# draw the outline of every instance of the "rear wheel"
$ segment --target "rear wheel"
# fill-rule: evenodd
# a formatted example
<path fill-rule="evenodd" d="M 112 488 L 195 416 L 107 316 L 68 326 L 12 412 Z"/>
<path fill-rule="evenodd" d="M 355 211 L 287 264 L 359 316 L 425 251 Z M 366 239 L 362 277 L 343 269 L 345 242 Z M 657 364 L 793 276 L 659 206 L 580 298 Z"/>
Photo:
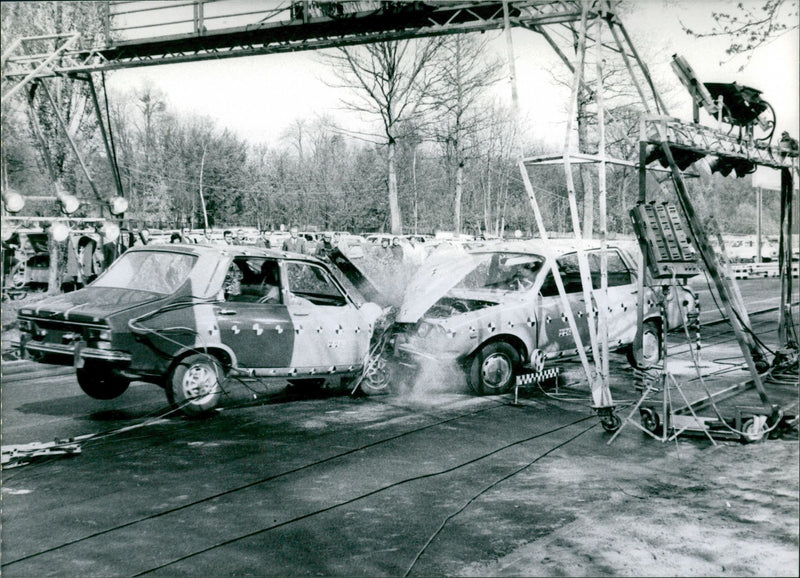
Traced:
<path fill-rule="evenodd" d="M 506 393 L 512 388 L 519 363 L 519 355 L 515 348 L 506 342 L 493 342 L 482 347 L 474 356 L 468 375 L 468 381 L 471 388 L 477 395 L 492 395 Z"/>
<path fill-rule="evenodd" d="M 77 380 L 82 391 L 92 398 L 100 400 L 110 400 L 118 397 L 126 391 L 130 383 L 128 379 L 115 375 L 112 370 L 104 368 L 94 368 L 87 366 L 87 367 L 76 369 Z"/>
<path fill-rule="evenodd" d="M 212 355 L 191 355 L 181 360 L 172 370 L 166 390 L 168 401 L 188 416 L 199 416 L 207 413 L 214 409 L 218 403 L 222 391 L 221 384 L 225 377 L 224 369 L 218 360 Z"/>
<path fill-rule="evenodd" d="M 661 361 L 662 345 L 663 336 L 659 325 L 653 321 L 647 321 L 643 323 L 642 334 L 642 348 L 637 352 L 634 344 L 627 352 L 627 358 L 632 367 L 639 369 L 645 369 L 650 368 L 656 365 Z"/>

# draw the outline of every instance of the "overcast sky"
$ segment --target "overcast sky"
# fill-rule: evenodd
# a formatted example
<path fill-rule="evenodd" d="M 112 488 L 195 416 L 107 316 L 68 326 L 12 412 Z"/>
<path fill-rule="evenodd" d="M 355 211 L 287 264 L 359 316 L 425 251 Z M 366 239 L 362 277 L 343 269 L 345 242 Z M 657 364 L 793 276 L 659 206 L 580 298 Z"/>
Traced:
<path fill-rule="evenodd" d="M 315 52 L 300 52 L 128 69 L 115 72 L 110 79 L 111 87 L 127 90 L 149 81 L 165 93 L 170 110 L 212 116 L 221 126 L 229 128 L 251 141 L 280 145 L 280 136 L 294 119 L 311 117 L 315 114 L 330 114 L 346 128 L 363 129 L 366 121 L 343 110 L 340 102 L 341 90 L 328 87 L 325 81 L 331 75 Z M 783 36 L 757 51 L 748 64 L 743 56 L 721 66 L 728 41 L 724 39 L 695 40 L 682 32 L 679 19 L 694 30 L 710 30 L 712 10 L 731 7 L 731 2 L 717 2 L 710 0 L 636 0 L 633 12 L 621 18 L 635 45 L 660 85 L 674 88 L 682 103 L 670 110 L 670 115 L 691 119 L 690 101 L 669 66 L 673 53 L 680 53 L 686 57 L 703 82 L 737 82 L 760 90 L 777 112 L 778 134 L 784 129 L 798 137 L 798 96 L 800 92 L 798 31 Z M 514 28 L 513 37 L 521 110 L 527 132 L 548 140 L 557 148 L 561 146 L 568 90 L 554 85 L 549 69 L 564 68 L 538 33 Z M 504 37 L 495 31 L 490 47 L 502 58 L 507 57 Z M 510 103 L 510 84 L 506 77 L 497 89 L 498 98 Z M 763 0 L 743 0 L 760 5 Z"/>

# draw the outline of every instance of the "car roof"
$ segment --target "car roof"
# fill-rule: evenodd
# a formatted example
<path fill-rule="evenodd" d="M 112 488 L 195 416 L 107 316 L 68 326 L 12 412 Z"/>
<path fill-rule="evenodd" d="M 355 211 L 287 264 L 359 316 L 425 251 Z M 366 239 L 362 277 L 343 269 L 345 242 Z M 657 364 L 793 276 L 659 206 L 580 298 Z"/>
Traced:
<path fill-rule="evenodd" d="M 470 254 L 505 253 L 518 253 L 535 254 L 543 256 L 556 258 L 569 253 L 577 251 L 580 247 L 584 251 L 601 249 L 601 243 L 597 240 L 553 239 L 544 240 L 540 238 L 522 241 L 510 240 L 511 241 L 489 242 L 482 246 L 471 248 L 466 251 Z M 615 243 L 607 243 L 607 249 L 621 248 Z"/>
<path fill-rule="evenodd" d="M 268 257 L 278 259 L 298 259 L 324 265 L 324 261 L 312 256 L 275 249 L 268 249 L 255 246 L 229 245 L 174 243 L 174 244 L 139 245 L 128 249 L 125 253 L 132 252 L 152 251 L 159 252 L 176 252 L 201 256 L 215 255 L 229 255 L 233 257 L 247 256 L 262 257 Z"/>

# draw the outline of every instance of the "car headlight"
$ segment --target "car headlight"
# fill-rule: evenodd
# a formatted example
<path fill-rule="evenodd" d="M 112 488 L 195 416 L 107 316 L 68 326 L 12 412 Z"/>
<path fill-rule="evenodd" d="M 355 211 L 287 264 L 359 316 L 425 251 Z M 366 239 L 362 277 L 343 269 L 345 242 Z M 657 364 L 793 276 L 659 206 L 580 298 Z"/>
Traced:
<path fill-rule="evenodd" d="M 417 328 L 416 333 L 417 336 L 422 338 L 431 337 L 443 337 L 446 333 L 445 329 L 440 325 L 422 321 Z"/>

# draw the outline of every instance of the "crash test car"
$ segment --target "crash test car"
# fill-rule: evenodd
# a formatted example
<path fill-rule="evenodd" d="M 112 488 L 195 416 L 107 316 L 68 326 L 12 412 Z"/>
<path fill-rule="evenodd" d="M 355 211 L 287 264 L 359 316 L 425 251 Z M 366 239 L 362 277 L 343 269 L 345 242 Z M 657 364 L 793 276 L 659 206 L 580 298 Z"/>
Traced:
<path fill-rule="evenodd" d="M 225 377 L 233 372 L 248 377 L 282 378 L 288 380 L 347 378 L 360 373 L 381 308 L 365 300 L 340 272 L 327 263 L 309 256 L 251 247 L 175 244 L 134 247 L 125 252 L 95 281 L 81 290 L 50 298 L 19 310 L 22 353 L 41 362 L 75 366 L 79 385 L 86 394 L 97 399 L 111 399 L 123 394 L 132 380 L 151 382 L 164 388 L 169 402 L 189 415 L 209 412 L 219 401 Z"/>
<path fill-rule="evenodd" d="M 479 395 L 503 393 L 512 388 L 518 375 L 533 367 L 540 371 L 559 359 L 576 355 L 578 350 L 553 273 L 553 264 L 557 266 L 578 330 L 582 346 L 587 349 L 590 343 L 588 319 L 575 244 L 533 241 L 496 247 L 431 255 L 411 281 L 396 317 L 395 333 L 388 357 L 401 366 L 419 368 L 429 361 L 439 364 L 446 360 L 453 361 L 464 370 L 470 387 Z M 607 248 L 607 300 L 600 290 L 600 247 L 589 244 L 584 247 L 592 281 L 593 317 L 601 306 L 607 309 L 609 349 L 626 352 L 632 364 L 649 367 L 659 361 L 664 330 L 659 308 L 652 291 L 647 287 L 640 351 L 632 351 L 637 329 L 637 266 L 632 255 L 618 246 Z M 667 298 L 668 328 L 680 326 L 683 310 L 692 315 L 696 310 L 695 294 L 683 287 L 675 287 Z M 682 301 L 677 308 L 676 297 Z"/>

